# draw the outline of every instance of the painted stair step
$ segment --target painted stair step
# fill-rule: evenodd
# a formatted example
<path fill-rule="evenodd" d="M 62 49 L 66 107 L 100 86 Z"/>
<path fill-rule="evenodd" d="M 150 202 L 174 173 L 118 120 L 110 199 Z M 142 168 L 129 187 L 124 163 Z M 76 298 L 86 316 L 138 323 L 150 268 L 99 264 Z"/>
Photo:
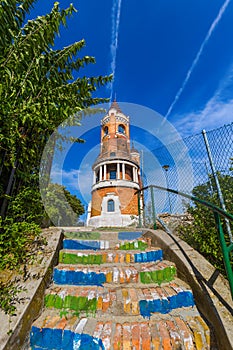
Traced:
<path fill-rule="evenodd" d="M 89 320 L 86 318 L 82 318 L 80 319 L 75 316 L 70 317 L 66 317 L 52 316 L 48 315 L 44 318 L 43 314 L 42 317 L 37 320 L 32 327 L 30 335 L 30 345 L 32 350 L 42 349 L 45 350 L 63 350 L 61 349 L 68 350 L 81 349 L 84 345 L 88 345 L 90 349 L 100 349 L 102 345 L 101 339 L 98 339 L 91 335 L 86 332 L 86 327 Z"/>
<path fill-rule="evenodd" d="M 101 265 L 101 267 L 93 266 L 84 267 L 81 265 L 62 265 L 60 264 L 54 268 L 53 278 L 54 284 L 83 285 L 101 285 L 104 283 L 115 283 L 113 284 L 121 283 L 136 283 L 140 282 L 144 284 L 153 283 L 159 284 L 173 280 L 176 274 L 176 268 L 171 262 L 167 261 L 157 263 L 137 264 L 127 266 Z"/>
<path fill-rule="evenodd" d="M 65 249 L 80 250 L 100 250 L 109 249 L 111 240 L 99 240 L 77 239 L 73 239 L 65 238 L 63 241 L 63 248 Z M 115 249 L 126 250 L 138 250 L 143 251 L 148 248 L 151 246 L 149 245 L 147 241 L 142 239 L 137 239 L 139 240 L 125 241 L 121 241 L 115 245 Z"/>
<path fill-rule="evenodd" d="M 61 310 L 63 313 L 75 311 L 77 313 L 83 312 L 95 314 L 98 310 L 105 313 L 117 314 L 119 313 L 133 315 L 140 315 L 146 318 L 150 318 L 153 313 L 159 313 L 166 314 L 173 310 L 184 307 L 194 307 L 194 301 L 192 292 L 184 287 L 180 287 L 177 283 L 171 283 L 166 286 L 162 287 L 132 288 L 127 287 L 120 289 L 97 287 L 80 287 L 76 286 L 72 287 L 54 287 L 47 291 L 45 298 L 45 306 L 49 308 L 55 308 Z"/>
<path fill-rule="evenodd" d="M 159 285 L 160 285 L 165 282 L 169 282 L 173 280 L 176 275 L 176 267 L 171 262 L 167 261 L 163 261 L 156 264 L 157 265 L 150 263 L 138 265 L 142 267 L 141 268 L 139 274 L 140 272 L 140 279 L 141 283 L 146 284 L 155 283 Z"/>
<path fill-rule="evenodd" d="M 139 250 L 143 251 L 148 248 L 150 248 L 150 243 L 148 243 L 148 241 L 143 239 L 139 239 L 137 240 L 121 241 L 116 245 L 115 249 L 124 250 Z"/>
<path fill-rule="evenodd" d="M 143 232 L 141 231 L 123 231 L 118 233 L 118 239 L 121 240 L 128 240 L 128 241 L 140 238 L 142 236 Z"/>
<path fill-rule="evenodd" d="M 98 240 L 102 238 L 101 236 L 103 236 L 103 232 L 93 231 L 68 231 L 63 233 L 65 238 L 73 239 L 92 240 Z M 121 240 L 133 240 L 137 239 L 141 237 L 143 233 L 142 231 L 121 231 L 123 232 L 114 233 L 110 233 L 107 235 L 112 237 L 110 238 Z"/>
<path fill-rule="evenodd" d="M 94 253 L 91 251 L 86 251 L 78 252 L 74 250 L 61 250 L 59 254 L 59 262 L 65 264 L 98 264 L 98 265 L 106 263 L 132 263 L 137 262 L 135 263 L 148 262 L 154 262 L 159 261 L 163 259 L 163 252 L 160 248 L 147 251 L 143 252 L 127 251 L 129 252 L 121 251 L 116 251 L 112 250 L 96 252 Z"/>
<path fill-rule="evenodd" d="M 71 232 L 66 232 L 64 233 L 64 237 L 70 239 L 74 239 L 79 240 L 77 239 L 86 240 L 99 240 L 101 239 L 101 235 L 100 232 L 92 231 L 69 231 Z"/>
<path fill-rule="evenodd" d="M 46 317 L 43 315 L 33 324 L 30 336 L 31 350 L 39 349 L 48 350 L 98 349 L 113 350 L 122 349 L 139 349 L 143 350 L 156 349 L 172 350 L 176 349 L 197 350 L 210 349 L 210 342 L 209 329 L 202 318 L 198 315 L 191 318 L 187 321 L 177 316 L 170 316 L 164 319 L 138 322 L 129 319 L 125 321 L 120 318 L 115 321 L 70 317 L 66 317 L 59 318 L 55 316 Z"/>
<path fill-rule="evenodd" d="M 84 240 L 68 239 L 64 239 L 63 242 L 63 249 L 80 250 L 98 250 L 109 249 L 109 241 L 105 240 Z"/>
<path fill-rule="evenodd" d="M 91 287 L 93 286 L 83 286 L 79 287 L 75 286 L 71 287 L 60 287 L 56 286 L 47 291 L 45 298 L 45 306 L 49 308 L 55 308 L 64 311 L 74 311 L 78 313 L 83 312 L 95 314 L 98 310 L 105 312 L 111 307 L 116 300 L 116 289 L 108 289 L 103 287 L 97 286 Z"/>
<path fill-rule="evenodd" d="M 139 301 L 139 306 L 140 314 L 145 318 L 150 318 L 153 313 L 159 313 L 166 314 L 170 312 L 179 308 L 190 307 L 194 307 L 195 305 L 193 295 L 191 290 L 184 289 L 180 288 L 176 283 L 172 283 L 167 286 L 161 287 L 147 288 L 143 289 L 144 298 Z"/>

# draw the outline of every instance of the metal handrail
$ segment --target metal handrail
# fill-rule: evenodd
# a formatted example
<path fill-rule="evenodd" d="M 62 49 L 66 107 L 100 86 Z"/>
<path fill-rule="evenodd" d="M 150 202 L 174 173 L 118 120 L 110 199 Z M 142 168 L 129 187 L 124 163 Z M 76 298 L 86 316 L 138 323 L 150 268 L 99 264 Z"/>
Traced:
<path fill-rule="evenodd" d="M 165 191 L 176 194 L 189 199 L 202 205 L 212 210 L 213 211 L 216 224 L 218 232 L 220 244 L 223 256 L 224 263 L 225 269 L 229 284 L 231 292 L 232 300 L 233 298 L 233 271 L 231 267 L 230 256 L 233 250 L 233 243 L 231 242 L 228 247 L 225 239 L 221 221 L 220 219 L 220 215 L 229 220 L 233 222 L 233 215 L 215 205 L 211 203 L 191 195 L 175 190 L 155 185 L 150 185 L 140 189 L 135 192 L 136 195 L 148 189 L 152 190 L 151 191 L 151 196 L 153 192 L 153 188 Z M 156 216 L 157 215 L 153 214 L 154 223 L 154 227 L 156 230 Z M 152 198 L 152 205 L 154 205 L 153 200 L 153 195 Z M 139 208 L 139 218 L 140 216 L 140 206 Z M 137 202 L 140 203 L 140 201 Z"/>

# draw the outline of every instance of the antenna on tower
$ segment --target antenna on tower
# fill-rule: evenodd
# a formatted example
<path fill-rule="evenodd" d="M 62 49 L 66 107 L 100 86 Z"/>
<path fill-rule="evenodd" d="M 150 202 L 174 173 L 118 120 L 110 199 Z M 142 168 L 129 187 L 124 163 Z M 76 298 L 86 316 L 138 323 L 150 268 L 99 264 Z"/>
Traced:
<path fill-rule="evenodd" d="M 115 94 L 114 101 L 116 101 L 116 91 Z"/>

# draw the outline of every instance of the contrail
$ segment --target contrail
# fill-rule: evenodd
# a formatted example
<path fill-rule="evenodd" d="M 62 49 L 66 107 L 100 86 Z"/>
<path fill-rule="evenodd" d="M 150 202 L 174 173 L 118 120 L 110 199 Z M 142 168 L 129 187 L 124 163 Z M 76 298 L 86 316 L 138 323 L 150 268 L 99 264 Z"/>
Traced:
<path fill-rule="evenodd" d="M 119 24 L 120 24 L 121 4 L 122 0 L 113 0 L 112 13 L 111 17 L 112 21 L 111 43 L 110 47 L 111 55 L 111 70 L 113 75 L 113 79 L 110 85 L 111 93 L 110 97 L 110 101 L 112 101 L 113 92 L 113 88 L 115 76 L 116 66 L 116 60 L 118 44 Z"/>
<path fill-rule="evenodd" d="M 212 34 L 222 17 L 226 9 L 230 2 L 230 0 L 226 0 L 225 2 L 220 9 L 220 10 L 217 16 L 213 22 L 196 56 L 190 68 L 187 73 L 185 78 L 180 89 L 178 91 L 164 118 L 168 118 L 168 117 L 177 101 L 178 101 L 183 91 L 187 84 L 194 69 L 199 61 L 201 55 Z"/>

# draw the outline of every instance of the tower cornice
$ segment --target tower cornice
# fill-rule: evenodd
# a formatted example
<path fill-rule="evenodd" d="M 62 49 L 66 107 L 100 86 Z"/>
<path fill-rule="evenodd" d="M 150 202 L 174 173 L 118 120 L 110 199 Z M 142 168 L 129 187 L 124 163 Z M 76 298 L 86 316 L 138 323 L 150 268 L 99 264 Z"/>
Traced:
<path fill-rule="evenodd" d="M 124 123 L 128 125 L 129 123 L 129 117 L 125 115 L 122 113 L 118 113 L 115 115 L 115 119 L 117 122 L 121 122 Z M 106 124 L 110 122 L 110 116 L 108 113 L 107 115 L 103 117 L 101 121 L 101 125 L 104 126 Z"/>
<path fill-rule="evenodd" d="M 106 164 L 109 164 L 119 162 L 124 163 L 129 165 L 133 165 L 139 168 L 140 166 L 137 162 L 128 157 L 104 157 L 96 160 L 92 167 L 93 170 L 97 168 L 96 167 Z"/>

